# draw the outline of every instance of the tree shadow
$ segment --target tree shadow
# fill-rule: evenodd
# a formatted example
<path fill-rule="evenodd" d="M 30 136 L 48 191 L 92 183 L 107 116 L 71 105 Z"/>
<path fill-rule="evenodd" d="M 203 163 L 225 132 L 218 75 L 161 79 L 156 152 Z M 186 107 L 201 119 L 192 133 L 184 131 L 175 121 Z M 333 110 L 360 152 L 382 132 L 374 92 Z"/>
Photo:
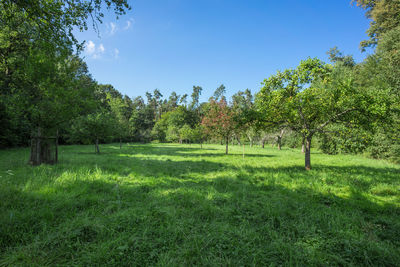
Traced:
<path fill-rule="evenodd" d="M 394 266 L 399 262 L 400 226 L 397 217 L 400 213 L 399 207 L 394 205 L 378 205 L 355 190 L 347 197 L 340 197 L 332 193 L 322 193 L 305 186 L 293 189 L 271 181 L 254 181 L 253 176 L 242 172 L 232 176 L 224 176 L 211 179 L 195 179 L 187 177 L 176 179 L 155 179 L 151 181 L 133 184 L 123 181 L 79 180 L 69 183 L 54 185 L 52 191 L 25 192 L 21 190 L 0 188 L 2 214 L 0 232 L 1 252 L 4 257 L 0 264 L 22 265 L 30 263 L 60 265 L 66 264 L 101 265 L 156 265 L 160 264 L 179 265 L 239 265 L 365 265 Z"/>
<path fill-rule="evenodd" d="M 318 164 L 314 164 L 313 171 L 305 171 L 303 166 L 275 167 L 255 167 L 247 165 L 241 167 L 251 174 L 258 173 L 265 174 L 266 177 L 278 172 L 287 174 L 293 181 L 301 179 L 310 181 L 311 182 L 319 182 L 328 185 L 336 185 L 349 186 L 353 189 L 360 192 L 369 192 L 374 186 L 385 185 L 384 189 L 392 186 L 393 191 L 387 190 L 387 194 L 397 194 L 399 183 L 400 169 L 394 168 L 379 168 L 360 165 L 348 166 L 333 166 Z"/>

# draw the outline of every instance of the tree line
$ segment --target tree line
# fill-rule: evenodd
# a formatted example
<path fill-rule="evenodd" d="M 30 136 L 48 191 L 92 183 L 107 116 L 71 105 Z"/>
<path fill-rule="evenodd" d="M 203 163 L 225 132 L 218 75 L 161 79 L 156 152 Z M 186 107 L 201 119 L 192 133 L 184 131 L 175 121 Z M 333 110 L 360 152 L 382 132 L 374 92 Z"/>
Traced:
<path fill-rule="evenodd" d="M 195 86 L 187 94 L 179 95 L 173 91 L 167 98 L 157 89 L 135 98 L 122 94 L 111 85 L 98 84 L 88 71 L 87 64 L 78 56 L 84 45 L 77 41 L 72 32 L 72 28 L 87 29 L 90 18 L 95 28 L 102 18 L 101 8 L 104 4 L 120 15 L 130 8 L 126 1 L 27 1 L 2 0 L 0 4 L 0 22 L 3 26 L 0 31 L 0 147 L 27 146 L 32 138 L 43 138 L 55 135 L 61 143 L 80 144 L 94 144 L 96 154 L 100 152 L 100 143 L 118 141 L 121 147 L 123 142 L 166 142 L 189 143 L 217 142 L 225 145 L 228 155 L 229 145 L 260 144 L 271 143 L 277 146 L 301 147 L 305 155 L 305 169 L 311 169 L 311 147 L 316 147 L 326 153 L 367 153 L 374 157 L 398 161 L 400 154 L 400 120 L 399 116 L 400 90 L 400 4 L 395 1 L 357 0 L 356 4 L 365 9 L 371 23 L 368 33 L 370 39 L 361 43 L 361 49 L 372 48 L 373 52 L 362 62 L 356 63 L 351 55 L 344 55 L 335 47 L 328 51 L 329 63 L 322 62 L 319 58 L 308 58 L 300 62 L 297 67 L 280 71 L 264 80 L 260 90 L 254 94 L 248 89 L 236 93 L 228 100 L 225 85 L 220 85 L 206 102 L 199 102 L 203 87 Z"/>

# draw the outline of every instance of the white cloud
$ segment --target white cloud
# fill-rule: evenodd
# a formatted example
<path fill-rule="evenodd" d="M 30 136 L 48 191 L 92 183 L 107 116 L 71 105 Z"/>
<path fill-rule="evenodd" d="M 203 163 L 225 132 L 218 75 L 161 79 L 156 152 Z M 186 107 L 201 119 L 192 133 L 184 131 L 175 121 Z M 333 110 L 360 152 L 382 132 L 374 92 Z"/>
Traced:
<path fill-rule="evenodd" d="M 116 48 L 114 50 L 114 57 L 116 60 L 119 56 L 120 51 Z"/>
<path fill-rule="evenodd" d="M 105 48 L 103 44 L 98 45 L 98 47 L 96 47 L 96 45 L 93 41 L 89 40 L 86 45 L 84 50 L 85 54 L 93 58 L 94 59 L 100 58 L 105 52 L 106 49 Z"/>
<path fill-rule="evenodd" d="M 135 22 L 136 21 L 132 18 L 130 18 L 130 19 L 126 21 L 126 24 L 124 28 L 122 29 L 126 30 L 130 29 Z"/>
<path fill-rule="evenodd" d="M 89 40 L 85 47 L 85 52 L 89 55 L 91 55 L 95 53 L 95 43 L 93 41 Z"/>
<path fill-rule="evenodd" d="M 103 45 L 104 44 L 100 44 L 97 51 L 99 52 L 97 53 L 101 53 L 101 54 L 105 52 L 105 49 Z"/>
<path fill-rule="evenodd" d="M 132 23 L 132 22 L 128 20 L 127 22 L 126 20 L 126 27 L 125 25 L 124 30 L 127 30 L 131 27 Z"/>
<path fill-rule="evenodd" d="M 110 22 L 110 35 L 114 35 L 116 33 L 117 29 L 117 24 L 113 22 Z"/>

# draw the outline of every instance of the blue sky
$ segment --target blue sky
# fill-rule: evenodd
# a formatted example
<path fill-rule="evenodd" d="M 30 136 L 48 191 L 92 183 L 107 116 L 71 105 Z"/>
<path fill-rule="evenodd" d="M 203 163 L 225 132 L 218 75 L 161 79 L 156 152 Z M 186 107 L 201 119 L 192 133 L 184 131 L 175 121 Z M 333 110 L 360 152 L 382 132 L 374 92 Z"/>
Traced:
<path fill-rule="evenodd" d="M 358 62 L 367 55 L 359 51 L 359 42 L 367 38 L 366 32 L 369 23 L 361 9 L 350 4 L 350 0 L 259 0 L 136 0 L 130 2 L 132 10 L 117 20 L 112 13 L 107 13 L 100 28 L 100 37 L 92 30 L 77 34 L 78 38 L 86 41 L 86 50 L 82 53 L 93 76 L 98 82 L 112 84 L 115 88 L 131 97 L 144 96 L 146 91 L 151 91 L 158 88 L 166 98 L 173 90 L 180 94 L 191 94 L 193 85 L 200 85 L 203 89 L 201 100 L 206 101 L 220 84 L 226 85 L 228 97 L 239 90 L 250 88 L 254 94 L 260 89 L 260 82 L 278 70 L 294 67 L 303 59 L 310 57 L 318 57 L 327 62 L 326 51 L 335 46 L 346 54 L 352 54 Z"/>

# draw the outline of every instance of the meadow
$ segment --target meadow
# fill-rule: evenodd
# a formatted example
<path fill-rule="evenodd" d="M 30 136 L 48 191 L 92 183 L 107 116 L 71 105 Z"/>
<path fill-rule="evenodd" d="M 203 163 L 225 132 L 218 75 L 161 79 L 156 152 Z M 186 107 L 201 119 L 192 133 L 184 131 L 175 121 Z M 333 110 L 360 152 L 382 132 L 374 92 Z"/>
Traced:
<path fill-rule="evenodd" d="M 246 157 L 242 158 L 242 148 L 237 146 L 230 147 L 230 155 L 224 155 L 224 145 L 200 145 L 156 144 L 124 144 L 121 150 L 117 144 L 101 145 L 101 154 L 95 154 L 93 146 L 60 146 L 60 164 L 35 167 L 28 166 L 29 149 L 0 150 L 0 266 L 13 266 L 192 266 L 290 266 L 297 265 L 320 266 L 400 266 L 400 165 L 351 155 L 327 155 L 314 151 L 311 158 L 313 166 L 311 171 L 304 171 L 304 156 L 299 150 L 286 148 L 280 151 L 274 148 L 246 147 Z"/>

